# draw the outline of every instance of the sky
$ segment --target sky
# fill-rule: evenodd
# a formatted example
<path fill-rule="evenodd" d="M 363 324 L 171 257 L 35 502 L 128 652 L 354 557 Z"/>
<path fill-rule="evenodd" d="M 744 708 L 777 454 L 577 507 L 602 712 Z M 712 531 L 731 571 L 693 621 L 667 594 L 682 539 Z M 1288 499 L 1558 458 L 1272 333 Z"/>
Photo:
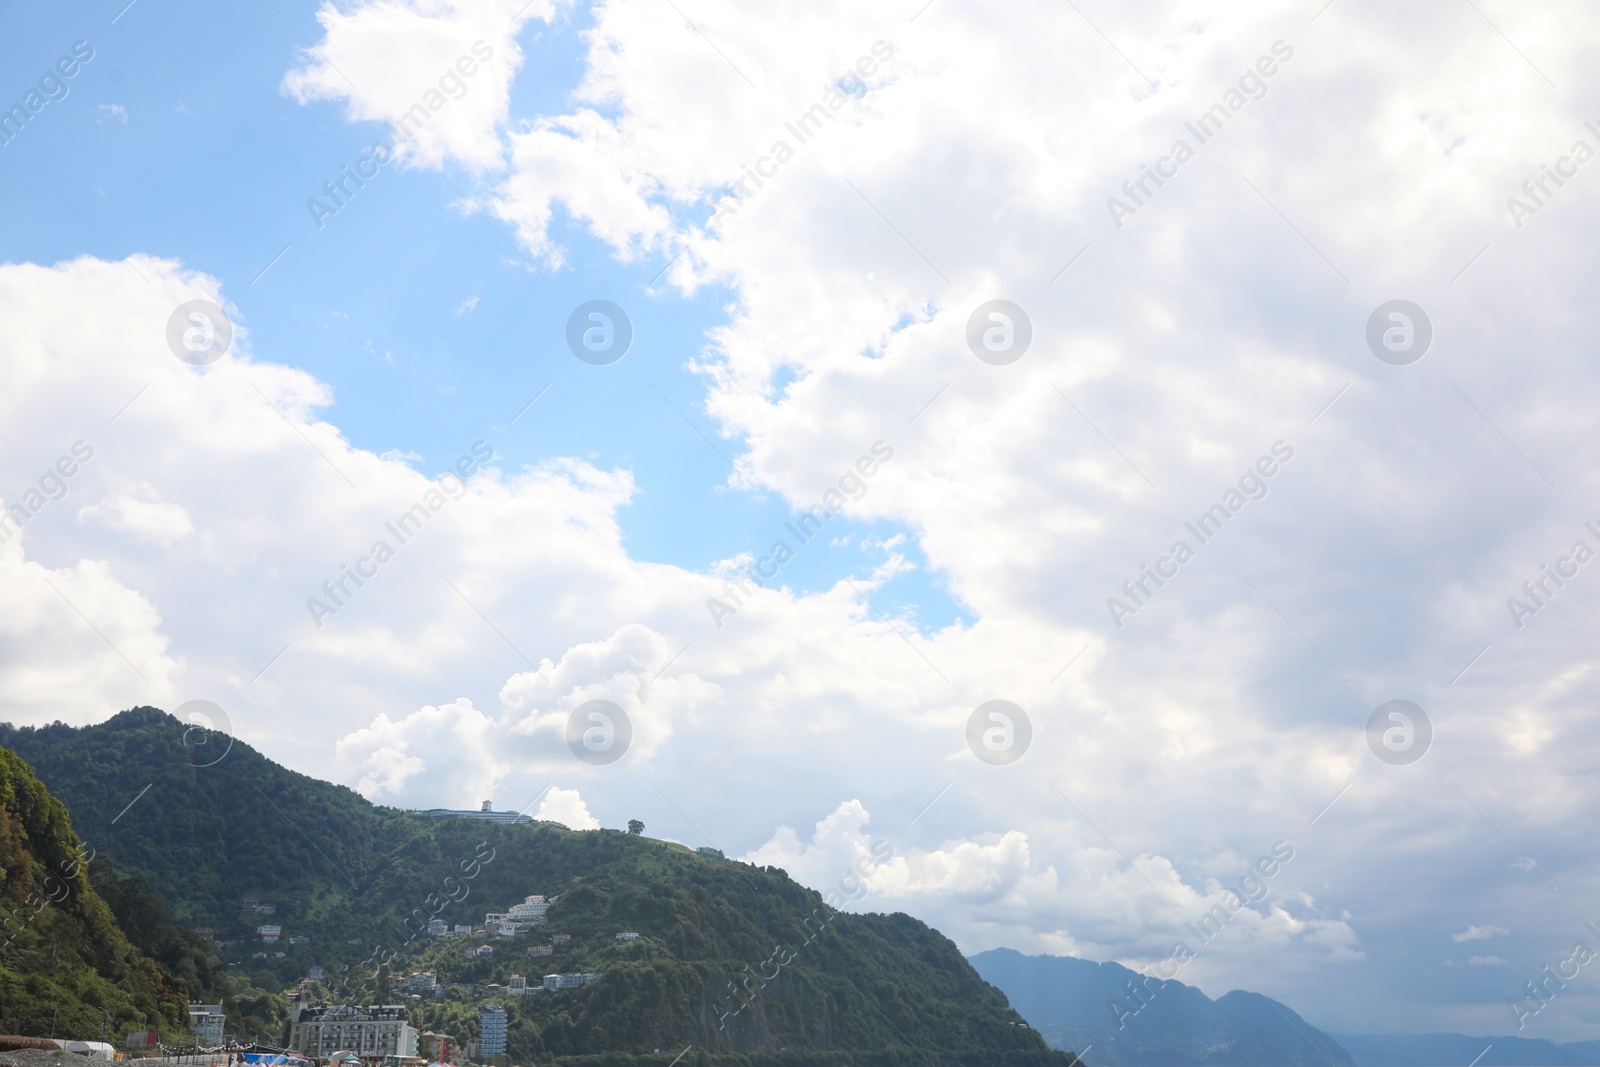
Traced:
<path fill-rule="evenodd" d="M 907 911 L 974 953 L 999 946 L 1165 969 L 1180 939 L 1193 951 L 1176 976 L 1212 994 L 1256 988 L 1331 1031 L 1600 1038 L 1600 981 L 1572 960 L 1578 942 L 1598 951 L 1600 869 L 1585 831 L 1600 805 L 1595 628 L 1600 594 L 1592 308 L 1600 120 L 1591 62 L 1600 15 L 1576 3 L 1165 2 L 732 4 L 717 0 L 268 0 L 240 5 L 96 2 L 8 10 L 0 40 L 0 367 L 0 713 L 15 723 L 93 723 L 140 704 L 196 716 L 290 766 L 402 808 L 495 805 L 586 828 L 643 819 L 649 833 L 775 866 L 861 910 Z"/>

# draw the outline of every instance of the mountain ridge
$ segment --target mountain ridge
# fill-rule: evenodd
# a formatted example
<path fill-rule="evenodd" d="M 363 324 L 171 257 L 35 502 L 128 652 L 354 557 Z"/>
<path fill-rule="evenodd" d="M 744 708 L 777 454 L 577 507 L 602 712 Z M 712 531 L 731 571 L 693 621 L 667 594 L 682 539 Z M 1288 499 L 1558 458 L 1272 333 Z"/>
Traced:
<path fill-rule="evenodd" d="M 970 957 L 977 972 L 1004 992 L 1015 1009 L 1056 1049 L 1071 1044 L 1096 1067 L 1355 1067 L 1355 1060 L 1335 1039 L 1312 1026 L 1286 1005 L 1259 994 L 1236 989 L 1215 1000 L 1183 982 L 1150 978 L 1114 962 L 1094 962 L 1071 957 L 1028 956 L 1010 949 L 994 949 Z"/>

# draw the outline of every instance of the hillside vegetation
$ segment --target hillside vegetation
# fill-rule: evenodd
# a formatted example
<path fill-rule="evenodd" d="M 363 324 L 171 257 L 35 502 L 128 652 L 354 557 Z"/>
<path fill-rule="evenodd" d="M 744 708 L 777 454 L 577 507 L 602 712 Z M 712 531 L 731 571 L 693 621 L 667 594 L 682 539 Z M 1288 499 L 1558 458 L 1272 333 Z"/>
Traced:
<path fill-rule="evenodd" d="M 417 1024 L 471 1037 L 487 987 L 517 974 L 600 972 L 604 978 L 579 988 L 506 999 L 513 1062 L 613 1062 L 616 1055 L 694 1049 L 686 1063 L 715 1062 L 728 1055 L 797 1067 L 861 1063 L 1053 1064 L 1070 1067 L 1073 1058 L 1048 1047 L 942 935 L 909 916 L 838 914 L 782 871 L 698 855 L 683 846 L 611 830 L 576 832 L 551 824 L 505 826 L 458 820 L 427 820 L 372 805 L 351 790 L 287 771 L 238 741 L 216 762 L 224 737 L 199 738 L 165 713 L 143 707 L 90 727 L 0 728 L 0 742 L 24 754 L 124 875 L 142 877 L 186 927 L 208 926 L 223 943 L 217 963 L 259 990 L 285 990 L 318 964 L 328 975 L 318 992 L 331 1001 L 389 1001 L 388 977 L 426 966 L 453 988 L 445 1000 L 414 1005 Z M 433 939 L 424 933 L 428 919 L 474 924 L 533 893 L 557 898 L 543 927 L 514 938 Z M 264 946 L 252 931 L 265 922 L 283 927 L 284 944 Z M 488 940 L 494 956 L 468 959 L 462 950 Z M 550 956 L 530 956 L 557 934 L 569 935 Z M 246 899 L 272 906 L 270 916 L 241 910 Z M 145 782 L 150 791 L 118 818 Z M 136 777 L 107 771 L 138 767 Z"/>
<path fill-rule="evenodd" d="M 173 1037 L 187 1027 L 183 991 L 154 962 L 141 956 L 119 928 L 110 909 L 91 885 L 85 860 L 89 857 L 74 831 L 66 808 L 13 752 L 0 750 L 0 1033 L 47 1036 L 53 1033 L 81 1036 L 118 1035 L 129 1030 L 157 1029 Z"/>

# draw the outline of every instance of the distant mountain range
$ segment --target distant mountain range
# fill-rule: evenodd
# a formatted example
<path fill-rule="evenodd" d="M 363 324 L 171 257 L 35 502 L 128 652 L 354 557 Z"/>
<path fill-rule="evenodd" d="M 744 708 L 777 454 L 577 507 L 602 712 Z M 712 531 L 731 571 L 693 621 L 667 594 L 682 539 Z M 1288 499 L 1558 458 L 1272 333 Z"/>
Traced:
<path fill-rule="evenodd" d="M 1012 1005 L 1055 1048 L 1074 1048 L 1089 1067 L 1349 1067 L 1375 1067 L 1353 1057 L 1339 1041 L 1310 1025 L 1289 1007 L 1259 994 L 1235 990 L 1214 1001 L 1197 989 L 1180 982 L 1150 979 L 1114 962 L 1100 963 L 1069 957 L 1027 956 L 1007 948 L 977 954 L 969 960 L 981 976 L 1006 994 Z"/>
<path fill-rule="evenodd" d="M 1547 1040 L 1504 1036 L 1476 1037 L 1452 1033 L 1433 1033 L 1416 1035 L 1334 1035 L 1361 1067 L 1465 1067 L 1476 1062 L 1476 1067 L 1600 1067 L 1600 1041 L 1587 1041 L 1558 1044 Z"/>

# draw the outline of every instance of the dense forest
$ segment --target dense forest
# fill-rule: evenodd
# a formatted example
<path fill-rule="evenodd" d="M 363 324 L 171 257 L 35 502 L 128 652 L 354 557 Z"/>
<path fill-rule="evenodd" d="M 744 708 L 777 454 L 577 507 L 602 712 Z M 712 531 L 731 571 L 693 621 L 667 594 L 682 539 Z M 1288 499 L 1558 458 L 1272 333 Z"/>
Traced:
<path fill-rule="evenodd" d="M 0 1032 L 49 1036 L 53 1032 L 87 1036 L 153 1029 L 175 1036 L 187 1028 L 183 986 L 137 950 L 121 932 L 111 910 L 90 882 L 91 856 L 75 834 L 66 809 L 15 754 L 0 749 Z"/>
<path fill-rule="evenodd" d="M 803 1067 L 813 1062 L 908 1063 L 936 1054 L 940 1063 L 1071 1065 L 1071 1056 L 1050 1050 L 944 936 L 909 916 L 840 914 L 777 868 L 759 868 L 621 830 L 575 832 L 552 824 L 518 825 L 427 819 L 372 805 L 351 790 L 288 771 L 222 734 L 202 737 L 157 709 L 140 708 L 83 729 L 0 727 L 0 744 L 18 751 L 69 805 L 87 835 L 116 866 L 106 868 L 107 892 L 143 949 L 194 987 L 222 988 L 231 1006 L 264 1028 L 313 965 L 325 975 L 307 994 L 331 1002 L 394 1002 L 389 979 L 423 968 L 437 973 L 445 997 L 410 1001 L 415 1024 L 466 1039 L 476 1034 L 479 1002 L 492 998 L 506 1005 L 512 1060 L 521 1063 L 693 1050 L 719 1064 L 729 1054 Z M 538 893 L 554 899 L 545 925 L 512 937 L 428 937 L 428 920 L 483 926 L 483 917 Z M 512 997 L 497 988 L 519 973 L 536 986 L 545 973 L 599 973 L 604 977 L 579 987 Z M 265 923 L 282 926 L 283 942 L 264 945 L 254 929 Z M 492 956 L 465 954 L 490 942 Z"/>

